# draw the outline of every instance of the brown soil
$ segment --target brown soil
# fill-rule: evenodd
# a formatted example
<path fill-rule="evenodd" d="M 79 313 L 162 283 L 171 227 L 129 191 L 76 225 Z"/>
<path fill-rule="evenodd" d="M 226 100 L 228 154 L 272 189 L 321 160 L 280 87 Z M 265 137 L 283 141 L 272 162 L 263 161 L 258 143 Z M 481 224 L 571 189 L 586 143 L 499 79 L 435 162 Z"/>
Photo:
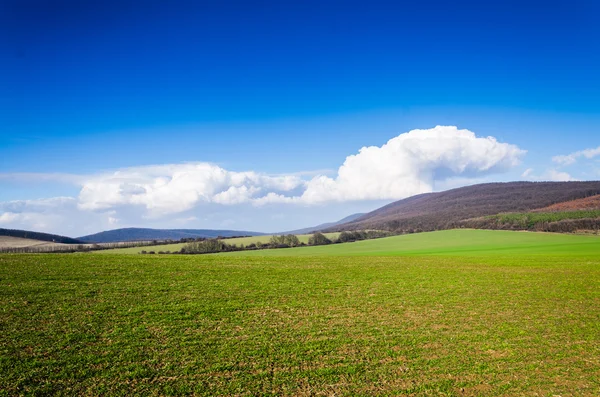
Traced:
<path fill-rule="evenodd" d="M 56 243 L 38 240 L 21 238 L 8 236 L 0 236 L 0 248 L 12 248 L 35 247 L 63 246 L 65 246 L 65 244 Z"/>

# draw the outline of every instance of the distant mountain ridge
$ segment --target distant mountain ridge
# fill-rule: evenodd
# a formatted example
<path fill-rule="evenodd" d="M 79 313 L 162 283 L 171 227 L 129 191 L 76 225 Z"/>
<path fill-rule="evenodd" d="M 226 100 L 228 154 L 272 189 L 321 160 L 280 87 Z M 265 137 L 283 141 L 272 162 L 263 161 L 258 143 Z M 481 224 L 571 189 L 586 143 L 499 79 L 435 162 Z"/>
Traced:
<path fill-rule="evenodd" d="M 504 213 L 525 212 L 542 212 L 589 209 L 600 208 L 600 181 L 585 181 L 583 182 L 516 182 L 479 184 L 440 192 L 421 194 L 397 201 L 366 214 L 353 214 L 339 221 L 326 223 L 311 227 L 285 232 L 285 234 L 304 234 L 316 231 L 331 232 L 335 231 L 376 229 L 404 233 L 439 230 L 461 227 L 489 227 L 478 219 Z M 21 230 L 0 228 L 0 235 L 66 244 L 101 243 L 111 243 L 148 240 L 179 240 L 183 238 L 207 238 L 245 236 L 260 236 L 268 233 L 234 230 L 126 228 L 111 230 L 75 238 L 52 234 Z M 573 221 L 573 226 L 597 230 L 600 226 L 600 218 Z M 566 228 L 559 228 L 560 232 Z"/>
<path fill-rule="evenodd" d="M 97 233 L 80 237 L 77 239 L 89 243 L 99 243 L 120 242 L 150 240 L 179 240 L 183 238 L 205 238 L 264 235 L 265 233 L 247 231 L 227 230 L 199 229 L 162 229 L 140 228 L 121 228 Z"/>
<path fill-rule="evenodd" d="M 364 213 L 355 213 L 335 222 L 331 222 L 325 223 L 312 227 L 304 228 L 286 232 L 276 233 L 277 234 L 306 234 L 325 229 L 341 224 L 351 222 L 366 214 Z"/>
<path fill-rule="evenodd" d="M 14 229 L 6 229 L 0 228 L 0 236 L 6 236 L 43 241 L 59 243 L 68 244 L 80 244 L 85 243 L 81 240 L 72 238 L 64 236 L 46 233 Z"/>
<path fill-rule="evenodd" d="M 586 181 L 584 182 L 516 182 L 480 184 L 439 192 L 418 195 L 394 202 L 362 216 L 353 221 L 327 228 L 325 231 L 372 229 L 388 230 L 398 232 L 414 232 L 438 230 L 463 226 L 463 220 L 509 212 L 524 212 L 600 194 L 600 181 Z"/>

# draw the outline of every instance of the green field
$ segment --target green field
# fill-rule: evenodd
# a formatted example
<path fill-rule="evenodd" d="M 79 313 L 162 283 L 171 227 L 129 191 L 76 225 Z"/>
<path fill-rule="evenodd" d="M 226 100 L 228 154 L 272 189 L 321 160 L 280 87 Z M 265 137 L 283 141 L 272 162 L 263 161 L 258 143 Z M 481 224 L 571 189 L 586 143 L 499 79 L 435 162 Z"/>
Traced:
<path fill-rule="evenodd" d="M 218 255 L 253 256 L 357 256 L 434 255 L 473 256 L 526 255 L 600 255 L 600 237 L 596 236 L 572 235 L 548 233 L 459 229 L 424 233 L 412 234 L 369 240 L 359 241 L 352 243 L 282 249 L 269 249 L 265 250 L 232 252 Z"/>
<path fill-rule="evenodd" d="M 153 395 L 254 396 L 258 395 L 353 396 L 387 395 L 441 396 L 600 396 L 600 237 L 526 233 L 460 230 L 410 235 L 338 245 L 209 255 L 178 255 L 0 254 L 0 395 Z"/>
<path fill-rule="evenodd" d="M 175 244 L 169 244 L 141 247 L 124 248 L 116 249 L 95 251 L 96 253 L 113 254 L 117 253 L 120 254 L 139 254 L 142 250 L 149 251 L 165 251 L 176 252 L 181 250 L 187 243 L 177 243 Z M 273 235 L 265 235 L 263 236 L 244 237 L 223 239 L 223 241 L 229 244 L 241 245 L 242 244 L 246 246 L 253 243 L 255 244 L 260 243 L 264 244 L 269 242 L 269 241 Z M 307 244 L 309 239 L 312 234 L 306 234 L 302 235 L 297 235 L 300 241 Z M 338 237 L 340 233 L 324 233 L 328 238 L 333 239 Z"/>

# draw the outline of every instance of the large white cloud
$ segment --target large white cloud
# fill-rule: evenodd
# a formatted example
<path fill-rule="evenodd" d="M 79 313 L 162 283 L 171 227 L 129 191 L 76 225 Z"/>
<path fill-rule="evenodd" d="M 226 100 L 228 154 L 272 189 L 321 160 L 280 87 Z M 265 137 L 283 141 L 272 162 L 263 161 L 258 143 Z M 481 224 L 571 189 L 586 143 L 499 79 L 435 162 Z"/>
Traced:
<path fill-rule="evenodd" d="M 435 182 L 459 176 L 473 178 L 492 173 L 504 171 L 518 164 L 525 152 L 514 145 L 499 142 L 493 137 L 478 137 L 471 131 L 449 126 L 439 126 L 426 130 L 413 130 L 395 137 L 382 146 L 363 147 L 357 154 L 348 156 L 334 178 L 318 175 L 306 181 L 295 175 L 271 176 L 252 172 L 233 172 L 209 163 L 177 164 L 131 168 L 93 177 L 84 182 L 78 199 L 80 208 L 86 210 L 101 210 L 128 205 L 136 205 L 146 208 L 149 214 L 156 216 L 186 211 L 201 203 L 237 204 L 250 202 L 259 205 L 277 202 L 311 204 L 335 201 L 398 199 L 421 193 L 433 191 Z"/>
<path fill-rule="evenodd" d="M 421 193 L 433 191 L 435 182 L 459 176 L 478 177 L 491 173 L 504 171 L 518 164 L 525 152 L 514 145 L 499 142 L 493 137 L 478 137 L 471 131 L 451 126 L 438 126 L 428 130 L 413 130 L 395 137 L 382 146 L 363 147 L 358 154 L 347 157 L 344 163 L 339 169 L 336 179 L 323 176 L 312 178 L 302 196 L 302 201 L 312 203 L 316 202 L 379 199 L 398 199 Z"/>
<path fill-rule="evenodd" d="M 249 202 L 262 193 L 273 192 L 289 192 L 306 184 L 299 176 L 290 175 L 284 176 L 272 176 L 251 172 L 235 172 L 226 170 L 216 165 L 207 163 L 189 163 L 129 168 L 110 173 L 95 176 L 84 182 L 78 198 L 80 208 L 84 210 L 104 210 L 117 207 L 131 205 L 145 207 L 151 216 L 158 216 L 186 211 L 201 203 L 217 203 L 227 205 Z"/>
<path fill-rule="evenodd" d="M 48 230 L 46 225 L 62 214 L 71 223 L 79 221 L 94 222 L 100 227 L 125 224 L 140 226 L 159 219 L 195 219 L 204 210 L 214 213 L 217 207 L 227 208 L 227 219 L 233 218 L 232 209 L 250 206 L 263 208 L 258 212 L 266 213 L 264 207 L 299 203 L 304 207 L 319 204 L 401 199 L 416 194 L 433 191 L 449 184 L 476 182 L 489 175 L 505 171 L 519 164 L 525 151 L 512 144 L 498 142 L 494 137 L 479 137 L 471 131 L 451 126 L 438 126 L 430 129 L 414 130 L 398 135 L 381 146 L 364 147 L 354 154 L 347 157 L 335 176 L 298 174 L 280 175 L 268 175 L 252 171 L 240 172 L 227 170 L 217 165 L 206 163 L 191 163 L 133 167 L 92 175 L 28 174 L 25 179 L 16 174 L 0 174 L 0 179 L 14 179 L 27 180 L 39 178 L 46 181 L 53 179 L 78 185 L 81 189 L 77 198 L 59 198 L 46 200 L 0 203 L 0 224 L 26 224 L 36 218 L 46 220 L 43 229 Z"/>

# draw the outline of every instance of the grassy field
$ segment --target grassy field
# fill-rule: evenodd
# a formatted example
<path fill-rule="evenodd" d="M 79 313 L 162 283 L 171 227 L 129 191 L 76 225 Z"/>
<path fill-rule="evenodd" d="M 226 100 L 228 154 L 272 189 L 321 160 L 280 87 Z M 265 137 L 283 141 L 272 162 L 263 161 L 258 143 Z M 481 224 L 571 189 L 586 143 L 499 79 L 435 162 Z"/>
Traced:
<path fill-rule="evenodd" d="M 600 237 L 594 236 L 524 232 L 462 229 L 404 235 L 378 239 L 359 241 L 351 243 L 321 246 L 234 252 L 217 255 L 250 256 L 358 256 L 433 255 L 473 256 L 536 255 L 562 255 L 566 254 L 570 256 L 600 255 Z"/>
<path fill-rule="evenodd" d="M 123 248 L 110 250 L 96 251 L 97 253 L 110 254 L 139 254 L 142 250 L 149 251 L 165 251 L 176 252 L 186 245 L 186 243 L 178 243 L 174 244 L 168 244 L 145 247 L 139 247 Z M 231 238 L 223 239 L 223 241 L 229 244 L 234 244 L 239 245 L 243 244 L 246 246 L 253 243 L 268 243 L 272 236 L 273 235 L 265 235 L 263 236 L 244 237 L 236 238 Z M 308 239 L 313 234 L 305 234 L 303 235 L 297 235 L 300 241 L 301 242 L 308 243 Z M 340 233 L 324 233 L 329 238 L 337 238 Z"/>
<path fill-rule="evenodd" d="M 24 238 L 8 236 L 0 236 L 0 249 L 5 248 L 14 248 L 31 247 L 60 246 L 69 246 L 64 244 Z"/>
<path fill-rule="evenodd" d="M 594 237 L 506 232 L 473 235 L 460 231 L 403 236 L 334 246 L 252 252 L 243 255 L 150 256 L 73 254 L 0 255 L 0 395 L 195 395 L 216 396 L 296 395 L 527 396 L 600 396 L 600 238 Z M 263 256 L 278 252 L 297 253 L 304 250 L 312 255 Z"/>

